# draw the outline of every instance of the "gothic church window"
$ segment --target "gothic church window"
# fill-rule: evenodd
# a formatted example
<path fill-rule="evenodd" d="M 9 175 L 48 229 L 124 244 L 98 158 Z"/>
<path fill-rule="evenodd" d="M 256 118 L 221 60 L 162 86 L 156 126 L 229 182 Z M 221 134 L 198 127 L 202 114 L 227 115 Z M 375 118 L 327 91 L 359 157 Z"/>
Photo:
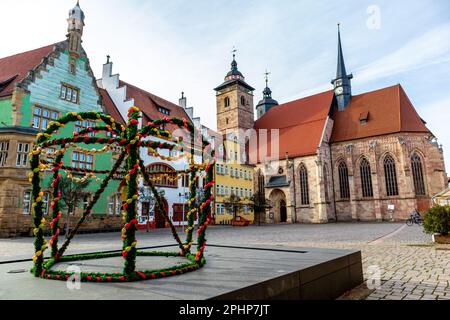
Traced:
<path fill-rule="evenodd" d="M 387 196 L 398 196 L 398 188 L 396 172 L 395 161 L 390 155 L 387 155 L 384 160 L 385 181 L 386 187 L 386 192 Z"/>
<path fill-rule="evenodd" d="M 346 163 L 343 161 L 341 161 L 338 166 L 339 181 L 340 191 L 340 198 L 343 199 L 349 199 L 350 197 L 349 185 L 348 170 Z"/>
<path fill-rule="evenodd" d="M 301 205 L 309 205 L 309 190 L 308 179 L 308 175 L 306 167 L 302 164 L 300 168 L 300 183 L 301 201 Z"/>
<path fill-rule="evenodd" d="M 426 194 L 425 190 L 425 186 L 423 172 L 422 162 L 420 156 L 416 153 L 414 153 L 411 157 L 411 165 L 415 192 L 416 195 L 424 195 Z"/>
<path fill-rule="evenodd" d="M 371 170 L 369 161 L 365 158 L 363 158 L 360 163 L 360 173 L 361 179 L 362 193 L 363 197 L 373 197 L 373 192 L 371 174 Z"/>

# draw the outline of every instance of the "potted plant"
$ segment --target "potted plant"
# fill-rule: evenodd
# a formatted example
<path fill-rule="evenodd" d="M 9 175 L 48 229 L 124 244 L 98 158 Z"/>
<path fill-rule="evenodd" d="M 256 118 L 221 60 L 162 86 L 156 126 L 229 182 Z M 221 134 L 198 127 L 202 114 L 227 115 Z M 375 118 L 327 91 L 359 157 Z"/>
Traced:
<path fill-rule="evenodd" d="M 444 244 L 450 244 L 450 237 L 449 233 L 450 229 L 450 205 L 443 206 L 437 205 L 427 210 L 424 216 L 423 225 L 425 233 L 432 234 L 433 242 Z"/>

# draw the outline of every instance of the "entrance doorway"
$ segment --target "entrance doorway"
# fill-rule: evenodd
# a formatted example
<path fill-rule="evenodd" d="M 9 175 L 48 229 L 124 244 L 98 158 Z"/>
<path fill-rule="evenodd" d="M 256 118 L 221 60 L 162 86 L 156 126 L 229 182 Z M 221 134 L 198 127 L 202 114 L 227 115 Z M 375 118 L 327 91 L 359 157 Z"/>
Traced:
<path fill-rule="evenodd" d="M 280 203 L 280 222 L 283 223 L 287 222 L 287 217 L 286 202 L 283 200 L 281 200 Z"/>
<path fill-rule="evenodd" d="M 159 210 L 159 207 L 156 203 L 155 208 L 155 227 L 158 228 L 165 228 L 166 224 L 166 220 L 164 217 L 163 213 Z M 162 199 L 164 203 L 164 206 L 166 214 L 168 215 L 168 204 L 166 200 L 164 199 Z"/>

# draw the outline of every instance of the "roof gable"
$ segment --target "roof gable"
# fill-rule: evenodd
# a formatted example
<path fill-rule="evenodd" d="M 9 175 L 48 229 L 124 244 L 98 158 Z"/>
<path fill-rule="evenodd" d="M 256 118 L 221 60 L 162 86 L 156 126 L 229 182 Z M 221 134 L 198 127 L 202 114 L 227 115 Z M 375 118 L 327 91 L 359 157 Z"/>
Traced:
<path fill-rule="evenodd" d="M 335 142 L 351 140 L 400 132 L 429 132 L 425 125 L 417 113 L 400 84 L 393 86 L 358 95 L 352 96 L 349 105 L 345 110 L 339 111 L 335 108 L 333 115 L 334 122 L 331 142 Z M 362 122 L 360 118 L 364 113 L 368 115 L 366 121 Z"/>

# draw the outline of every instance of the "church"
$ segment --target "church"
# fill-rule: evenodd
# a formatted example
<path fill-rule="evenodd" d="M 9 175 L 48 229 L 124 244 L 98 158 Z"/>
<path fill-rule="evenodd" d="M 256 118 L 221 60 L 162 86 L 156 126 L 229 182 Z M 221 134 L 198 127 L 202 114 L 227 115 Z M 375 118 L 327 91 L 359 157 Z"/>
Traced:
<path fill-rule="evenodd" d="M 330 90 L 281 104 L 272 98 L 272 92 L 266 83 L 262 99 L 256 106 L 257 120 L 253 114 L 253 88 L 247 84 L 234 59 L 232 65 L 233 78 L 217 89 L 217 127 L 223 129 L 230 129 L 240 132 L 240 142 L 248 152 L 246 160 L 255 166 L 254 188 L 256 197 L 262 198 L 265 205 L 254 218 L 266 223 L 324 223 L 332 221 L 384 221 L 405 220 L 416 207 L 421 213 L 431 206 L 431 197 L 445 188 L 447 184 L 442 148 L 417 112 L 400 84 L 363 93 L 352 95 L 352 74 L 347 74 L 342 47 L 340 31 L 338 29 L 338 53 L 336 78 L 331 81 Z"/>

